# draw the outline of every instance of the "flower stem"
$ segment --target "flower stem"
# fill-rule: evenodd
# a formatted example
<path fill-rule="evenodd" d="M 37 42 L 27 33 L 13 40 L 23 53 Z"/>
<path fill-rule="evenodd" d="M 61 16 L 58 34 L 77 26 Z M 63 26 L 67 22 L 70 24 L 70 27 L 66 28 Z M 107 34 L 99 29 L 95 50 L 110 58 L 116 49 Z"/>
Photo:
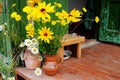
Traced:
<path fill-rule="evenodd" d="M 71 32 L 70 30 L 70 33 L 74 33 L 72 32 L 82 23 L 86 21 L 94 21 L 94 19 L 91 19 L 87 18 L 83 20 L 78 23 L 72 30 Z"/>

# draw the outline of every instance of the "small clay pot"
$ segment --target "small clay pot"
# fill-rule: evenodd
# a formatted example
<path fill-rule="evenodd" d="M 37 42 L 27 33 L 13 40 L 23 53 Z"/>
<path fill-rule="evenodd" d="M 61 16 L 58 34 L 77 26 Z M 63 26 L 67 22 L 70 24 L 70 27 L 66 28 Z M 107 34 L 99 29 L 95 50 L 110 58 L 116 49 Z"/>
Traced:
<path fill-rule="evenodd" d="M 60 64 L 61 66 L 62 61 L 58 62 L 58 59 L 56 55 L 52 56 L 46 55 L 46 61 L 44 65 L 43 64 L 43 69 L 46 74 L 50 76 L 56 75 L 58 72 Z"/>

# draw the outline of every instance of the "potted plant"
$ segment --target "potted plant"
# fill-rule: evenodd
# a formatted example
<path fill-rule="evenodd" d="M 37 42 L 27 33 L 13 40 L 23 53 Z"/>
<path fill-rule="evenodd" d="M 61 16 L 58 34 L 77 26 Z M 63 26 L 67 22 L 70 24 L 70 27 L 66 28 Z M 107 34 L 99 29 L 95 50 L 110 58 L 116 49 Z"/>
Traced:
<path fill-rule="evenodd" d="M 40 67 L 41 65 L 42 58 L 38 49 L 38 43 L 37 39 L 33 38 L 34 39 L 25 39 L 25 41 L 20 44 L 20 47 L 26 47 L 25 52 L 24 53 L 26 54 L 21 54 L 21 59 L 24 60 L 25 60 L 25 62 L 26 68 L 31 69 L 35 69 Z"/>
<path fill-rule="evenodd" d="M 61 40 L 64 34 L 66 34 L 69 26 L 67 25 L 72 22 L 77 22 L 82 20 L 81 18 L 83 14 L 83 12 L 78 10 L 74 8 L 73 10 L 68 13 L 67 11 L 63 9 L 62 4 L 58 2 L 54 2 L 48 3 L 44 1 L 38 0 L 37 1 L 33 0 L 27 0 L 26 5 L 23 9 L 23 13 L 24 12 L 26 13 L 26 17 L 23 17 L 18 13 L 20 12 L 12 12 L 11 17 L 17 21 L 24 20 L 22 19 L 26 18 L 28 21 L 25 27 L 26 33 L 26 38 L 24 42 L 24 45 L 26 45 L 28 50 L 28 46 L 29 47 L 31 51 L 26 51 L 28 52 L 32 52 L 32 49 L 33 47 L 34 49 L 33 51 L 36 51 L 35 55 L 36 54 L 37 54 L 39 50 L 43 53 L 45 53 L 47 56 L 46 55 L 46 60 L 48 60 L 47 57 L 48 56 L 52 56 L 52 57 L 56 55 L 57 54 L 57 50 L 61 47 Z M 38 42 L 38 46 L 36 47 L 34 46 L 30 47 L 31 43 L 31 40 L 35 38 Z M 55 64 L 56 67 L 58 65 L 56 61 L 52 61 L 50 64 L 50 65 Z M 28 40 L 29 45 L 26 44 L 26 41 Z M 53 68 L 53 66 L 49 66 L 52 68 Z M 44 70 L 46 68 L 45 66 Z M 58 69 L 58 68 L 59 67 L 55 68 Z M 84 9 L 85 11 L 85 8 Z M 53 63 L 54 62 L 56 63 Z"/>

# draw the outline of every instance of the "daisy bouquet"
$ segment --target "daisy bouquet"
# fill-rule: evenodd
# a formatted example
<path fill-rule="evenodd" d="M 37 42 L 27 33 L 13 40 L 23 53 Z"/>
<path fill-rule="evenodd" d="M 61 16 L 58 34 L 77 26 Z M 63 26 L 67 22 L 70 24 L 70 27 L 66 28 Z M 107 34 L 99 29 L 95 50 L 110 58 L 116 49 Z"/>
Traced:
<path fill-rule="evenodd" d="M 24 17 L 28 20 L 28 24 L 25 26 L 26 34 L 26 38 L 22 44 L 21 42 L 21 47 L 28 46 L 26 47 L 30 49 L 33 54 L 37 54 L 39 50 L 48 54 L 49 55 L 55 55 L 57 52 L 58 48 L 62 47 L 61 46 L 61 43 L 60 43 L 63 36 L 67 31 L 68 29 L 68 24 L 72 22 L 78 22 L 82 20 L 81 18 L 83 14 L 81 11 L 74 9 L 68 13 L 67 11 L 62 8 L 62 4 L 57 2 L 47 3 L 45 1 L 35 0 L 27 0 L 27 4 L 26 5 L 23 9 L 24 10 L 22 11 L 26 13 L 26 17 Z M 24 20 L 22 19 L 23 17 L 17 12 L 12 12 L 11 17 L 15 19 L 17 21 Z"/>

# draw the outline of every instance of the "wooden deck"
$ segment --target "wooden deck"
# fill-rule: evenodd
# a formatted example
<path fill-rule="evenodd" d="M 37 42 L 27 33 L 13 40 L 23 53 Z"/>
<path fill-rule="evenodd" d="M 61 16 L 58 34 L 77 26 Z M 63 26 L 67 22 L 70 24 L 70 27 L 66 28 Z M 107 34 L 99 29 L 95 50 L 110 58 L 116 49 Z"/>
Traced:
<path fill-rule="evenodd" d="M 59 73 L 57 75 L 53 76 L 47 76 L 43 71 L 43 74 L 42 75 L 37 77 L 37 79 L 33 79 L 33 78 L 30 80 L 120 80 L 120 46 L 113 45 L 109 44 L 100 43 L 95 45 L 94 45 L 90 47 L 82 49 L 82 57 L 80 59 L 74 58 L 76 57 L 71 57 L 71 58 L 63 62 L 63 63 L 60 67 Z M 33 74 L 31 71 L 32 76 L 35 75 L 33 70 Z M 20 80 L 22 80 L 21 78 Z"/>
<path fill-rule="evenodd" d="M 108 44 L 100 43 L 84 49 L 82 51 L 82 55 L 81 59 L 71 58 L 68 60 L 64 61 L 64 62 L 61 67 L 62 73 L 59 74 L 64 75 L 64 79 L 58 79 L 61 80 L 120 80 L 120 46 L 117 46 Z"/>

